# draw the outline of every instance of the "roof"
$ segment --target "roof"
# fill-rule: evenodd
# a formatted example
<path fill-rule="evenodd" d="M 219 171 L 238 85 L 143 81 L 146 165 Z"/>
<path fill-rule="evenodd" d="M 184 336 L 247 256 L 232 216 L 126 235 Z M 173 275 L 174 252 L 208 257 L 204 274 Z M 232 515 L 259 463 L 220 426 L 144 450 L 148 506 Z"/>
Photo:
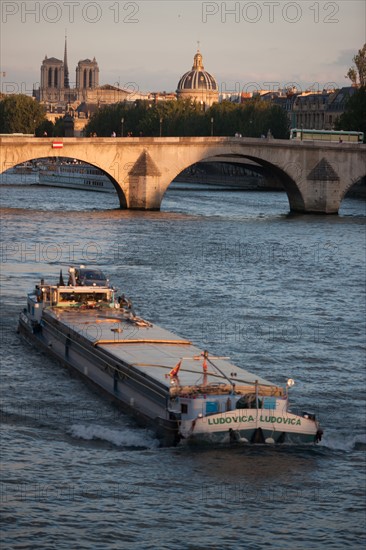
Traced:
<path fill-rule="evenodd" d="M 332 111 L 335 110 L 343 110 L 346 103 L 349 99 L 356 92 L 357 88 L 352 86 L 347 86 L 349 87 L 344 87 L 335 92 L 335 94 L 329 99 L 328 106 L 328 110 Z"/>
<path fill-rule="evenodd" d="M 181 78 L 178 83 L 177 92 L 184 90 L 198 90 L 217 91 L 218 89 L 217 83 L 215 79 L 211 74 L 204 70 L 202 55 L 199 50 L 198 50 L 194 57 L 194 62 L 191 71 L 186 72 Z"/>
<path fill-rule="evenodd" d="M 43 64 L 55 64 L 55 63 L 59 64 L 63 64 L 63 61 L 58 59 L 54 57 L 48 58 L 46 57 L 43 62 Z"/>
<path fill-rule="evenodd" d="M 218 87 L 215 78 L 211 74 L 206 71 L 191 70 L 183 75 L 180 80 L 178 84 L 177 91 L 184 90 L 208 90 L 217 91 Z"/>
<path fill-rule="evenodd" d="M 109 84 L 105 84 L 96 89 L 105 90 L 109 90 L 114 91 L 123 92 L 127 94 L 130 94 L 131 92 L 121 88 L 117 87 L 114 86 Z"/>
<path fill-rule="evenodd" d="M 87 59 L 81 60 L 77 63 L 80 64 L 88 64 L 97 65 L 97 63 L 95 59 L 95 57 L 93 60 Z"/>
<path fill-rule="evenodd" d="M 90 103 L 82 102 L 76 109 L 77 112 L 92 113 L 96 112 L 98 110 L 98 106 L 97 103 Z"/>

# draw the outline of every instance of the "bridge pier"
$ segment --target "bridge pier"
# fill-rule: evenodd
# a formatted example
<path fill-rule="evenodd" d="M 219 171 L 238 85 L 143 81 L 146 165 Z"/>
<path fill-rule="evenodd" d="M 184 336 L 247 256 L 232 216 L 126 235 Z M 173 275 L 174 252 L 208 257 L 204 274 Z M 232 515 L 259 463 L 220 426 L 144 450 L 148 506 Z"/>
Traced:
<path fill-rule="evenodd" d="M 132 167 L 128 174 L 127 183 L 127 189 L 126 196 L 128 209 L 137 210 L 159 210 L 163 196 L 160 190 L 160 183 L 161 173 L 152 159 L 146 150 L 144 150 Z"/>
<path fill-rule="evenodd" d="M 338 189 L 334 187 L 334 183 L 327 181 L 317 181 L 313 183 L 312 188 L 306 196 L 303 212 L 310 214 L 314 213 L 323 214 L 337 214 L 340 207 L 340 201 Z"/>
<path fill-rule="evenodd" d="M 157 177 L 141 176 L 139 177 L 130 177 L 128 181 L 127 204 L 127 209 L 136 210 L 147 210 L 156 211 L 160 210 L 161 203 L 163 198 L 159 191 L 159 182 Z"/>
<path fill-rule="evenodd" d="M 302 188 L 302 193 L 304 200 L 304 213 L 337 214 L 340 206 L 341 199 L 339 191 L 339 186 L 340 178 L 338 174 L 331 164 L 323 157 L 308 174 Z"/>

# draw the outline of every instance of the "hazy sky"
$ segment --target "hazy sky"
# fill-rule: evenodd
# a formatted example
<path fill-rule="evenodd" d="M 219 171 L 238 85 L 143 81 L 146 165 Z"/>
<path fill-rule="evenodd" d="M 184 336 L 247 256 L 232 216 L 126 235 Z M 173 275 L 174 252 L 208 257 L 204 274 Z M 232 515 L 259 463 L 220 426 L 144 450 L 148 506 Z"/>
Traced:
<path fill-rule="evenodd" d="M 191 68 L 199 40 L 205 69 L 215 76 L 222 91 L 271 87 L 265 83 L 274 82 L 284 85 L 293 82 L 303 89 L 316 83 L 316 87 L 349 85 L 349 81 L 343 77 L 352 63 L 352 58 L 366 41 L 366 0 L 308 1 L 267 0 L 253 1 L 216 1 L 204 2 L 196 0 L 164 1 L 145 0 L 131 1 L 106 0 L 92 1 L 77 0 L 35 1 L 1 0 L 1 71 L 6 73 L 2 80 L 2 91 L 29 92 L 40 79 L 40 66 L 45 56 L 63 59 L 65 28 L 68 36 L 68 60 L 71 85 L 75 83 L 75 68 L 80 59 L 96 57 L 100 71 L 100 83 L 134 87 L 144 91 L 175 91 L 180 76 Z"/>

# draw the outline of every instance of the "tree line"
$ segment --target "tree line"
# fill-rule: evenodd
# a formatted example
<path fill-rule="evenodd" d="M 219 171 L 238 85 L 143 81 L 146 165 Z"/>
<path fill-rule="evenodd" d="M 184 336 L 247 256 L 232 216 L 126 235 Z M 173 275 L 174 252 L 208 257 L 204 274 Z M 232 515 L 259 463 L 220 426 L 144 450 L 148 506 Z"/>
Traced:
<path fill-rule="evenodd" d="M 275 138 L 288 138 L 289 132 L 289 125 L 286 113 L 280 107 L 263 102 L 258 99 L 250 100 L 243 104 L 237 104 L 227 101 L 216 103 L 207 110 L 203 110 L 201 104 L 186 99 L 182 100 L 153 103 L 148 101 L 138 100 L 132 104 L 125 102 L 103 107 L 96 112 L 85 127 L 84 135 L 96 134 L 100 136 L 122 135 L 155 137 L 160 136 L 228 136 L 238 134 L 249 137 L 259 137 L 266 134 L 270 130 Z"/>
<path fill-rule="evenodd" d="M 153 104 L 147 101 L 137 101 L 132 104 L 125 102 L 102 107 L 90 118 L 84 130 L 85 137 L 91 134 L 109 137 L 114 133 L 118 136 L 124 135 L 141 136 L 211 136 L 232 136 L 238 133 L 246 137 L 259 137 L 267 134 L 268 129 L 276 139 L 286 139 L 289 135 L 289 125 L 287 115 L 281 107 L 256 99 L 248 100 L 243 104 L 236 104 L 226 101 L 212 105 L 208 110 L 203 111 L 200 104 L 186 100 L 171 101 Z M 6 134 L 17 133 L 33 134 L 39 137 L 45 135 L 59 137 L 64 136 L 63 116 L 53 123 L 47 119 L 44 107 L 26 95 L 0 96 L 0 133 Z M 366 86 L 360 86 L 349 99 L 346 110 L 337 121 L 335 128 L 339 130 L 363 131 L 366 137 Z"/>

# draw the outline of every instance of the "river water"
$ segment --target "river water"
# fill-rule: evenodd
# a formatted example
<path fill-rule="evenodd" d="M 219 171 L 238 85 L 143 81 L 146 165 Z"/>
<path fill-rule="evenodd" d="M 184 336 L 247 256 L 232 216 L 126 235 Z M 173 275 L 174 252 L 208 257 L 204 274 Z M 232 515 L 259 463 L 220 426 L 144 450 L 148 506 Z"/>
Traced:
<path fill-rule="evenodd" d="M 0 188 L 2 200 L 2 314 L 1 318 L 2 460 L 1 496 L 3 549 L 16 549 L 260 549 L 267 547 L 282 549 L 364 548 L 365 460 L 365 284 L 365 203 L 354 199 L 344 199 L 339 216 L 290 216 L 285 193 L 198 192 L 169 190 L 159 213 L 119 211 L 117 196 L 25 185 L 24 178 L 16 183 L 3 182 Z M 292 394 L 293 410 L 315 410 L 325 431 L 321 444 L 308 447 L 160 448 L 153 434 L 139 427 L 96 392 L 51 359 L 25 344 L 16 333 L 17 316 L 24 306 L 26 294 L 40 278 L 57 279 L 61 267 L 81 263 L 100 266 L 120 290 L 132 298 L 137 313 L 217 353 L 230 356 L 233 362 L 281 385 L 290 377 L 296 379 Z"/>

